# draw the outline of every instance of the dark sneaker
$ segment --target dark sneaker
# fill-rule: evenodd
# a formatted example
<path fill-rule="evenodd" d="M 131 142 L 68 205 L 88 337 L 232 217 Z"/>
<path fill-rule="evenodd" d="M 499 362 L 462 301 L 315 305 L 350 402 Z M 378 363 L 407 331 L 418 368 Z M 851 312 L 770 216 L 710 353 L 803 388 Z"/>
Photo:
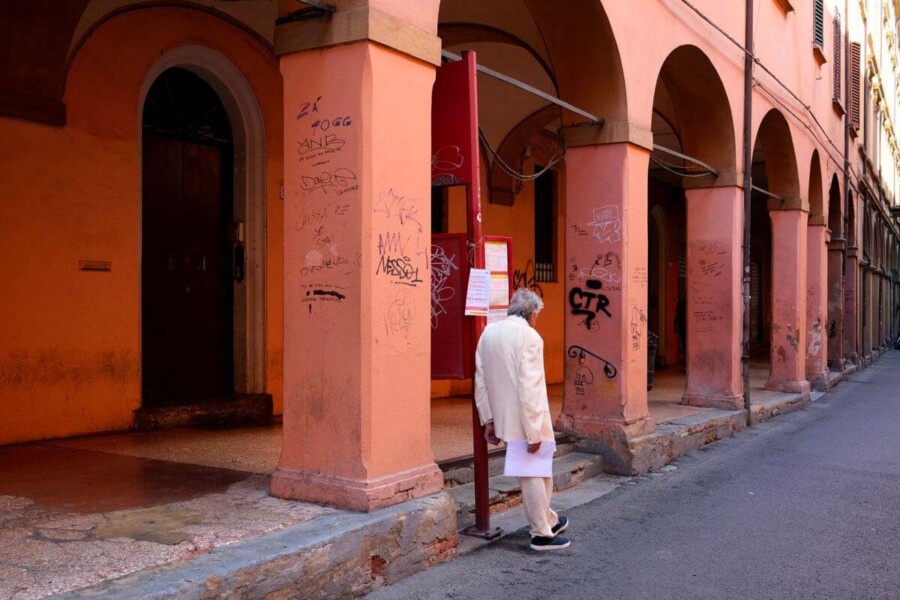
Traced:
<path fill-rule="evenodd" d="M 569 520 L 566 516 L 558 515 L 558 522 L 551 530 L 554 536 L 558 535 L 566 530 L 569 524 Z"/>
<path fill-rule="evenodd" d="M 568 548 L 571 545 L 569 539 L 563 536 L 556 536 L 551 538 L 543 537 L 532 537 L 530 545 L 530 549 L 538 551 L 555 550 Z"/>

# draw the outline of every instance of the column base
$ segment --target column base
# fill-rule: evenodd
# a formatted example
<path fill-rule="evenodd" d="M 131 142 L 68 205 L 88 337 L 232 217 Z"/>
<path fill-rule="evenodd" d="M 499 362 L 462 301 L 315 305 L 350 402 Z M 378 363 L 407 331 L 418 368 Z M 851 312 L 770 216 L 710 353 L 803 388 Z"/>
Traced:
<path fill-rule="evenodd" d="M 765 385 L 765 389 L 768 391 L 773 391 L 789 393 L 808 393 L 810 390 L 810 384 L 808 380 L 792 381 L 776 381 L 769 379 Z"/>
<path fill-rule="evenodd" d="M 807 379 L 810 384 L 811 389 L 819 391 L 827 391 L 829 378 L 828 371 L 823 370 L 818 372 L 807 373 Z"/>
<path fill-rule="evenodd" d="M 634 475 L 647 470 L 642 464 L 642 448 L 641 439 L 651 438 L 655 428 L 655 422 L 649 415 L 633 421 L 626 421 L 622 419 L 610 419 L 572 416 L 562 413 L 557 420 L 556 429 L 577 435 L 579 440 L 576 446 L 581 451 L 604 456 L 604 472 L 622 475 Z"/>
<path fill-rule="evenodd" d="M 271 494 L 279 498 L 303 501 L 332 506 L 353 511 L 368 512 L 439 492 L 443 487 L 443 474 L 435 463 L 431 463 L 421 467 L 373 479 L 354 479 L 320 473 L 294 470 L 278 467 L 272 476 L 270 487 Z"/>
<path fill-rule="evenodd" d="M 682 405 L 730 410 L 739 410 L 744 408 L 744 400 L 743 395 L 723 394 L 703 394 L 699 393 L 685 392 L 681 401 Z"/>

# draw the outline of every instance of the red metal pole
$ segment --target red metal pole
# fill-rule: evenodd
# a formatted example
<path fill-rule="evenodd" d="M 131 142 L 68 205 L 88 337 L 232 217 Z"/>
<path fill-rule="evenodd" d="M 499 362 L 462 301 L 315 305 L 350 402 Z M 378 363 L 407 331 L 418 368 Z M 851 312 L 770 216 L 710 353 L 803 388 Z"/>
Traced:
<path fill-rule="evenodd" d="M 477 112 L 473 112 L 472 118 L 474 122 L 470 124 L 471 147 L 477 150 L 473 154 L 472 176 L 467 189 L 467 248 L 472 268 L 485 269 L 485 259 L 482 229 L 482 221 L 480 197 L 480 169 L 478 133 Z M 480 422 L 479 416 L 473 399 L 473 417 L 474 477 L 476 521 L 474 534 L 489 537 L 499 534 L 499 530 L 492 535 L 490 527 L 487 445 Z M 470 106 L 477 106 L 476 69 L 476 53 L 467 51 L 461 54 L 470 79 L 474 83 L 469 89 L 470 96 L 469 100 Z M 475 351 L 480 337 L 486 326 L 486 317 L 470 317 L 472 374 L 474 374 Z"/>

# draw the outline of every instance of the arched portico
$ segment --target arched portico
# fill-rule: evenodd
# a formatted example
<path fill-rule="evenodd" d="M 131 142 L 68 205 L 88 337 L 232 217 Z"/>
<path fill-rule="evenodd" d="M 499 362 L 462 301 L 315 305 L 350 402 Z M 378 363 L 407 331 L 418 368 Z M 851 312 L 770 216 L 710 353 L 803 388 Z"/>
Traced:
<path fill-rule="evenodd" d="M 696 46 L 682 46 L 672 51 L 663 63 L 657 79 L 652 118 L 654 143 L 650 167 L 650 203 L 654 208 L 664 206 L 675 239 L 668 249 L 669 276 L 674 279 L 666 287 L 675 292 L 667 304 L 668 318 L 661 322 L 665 331 L 682 325 L 682 337 L 686 338 L 687 385 L 681 401 L 687 405 L 735 408 L 742 405 L 740 368 L 741 306 L 740 288 L 741 232 L 741 189 L 737 186 L 735 133 L 728 96 L 715 68 L 707 56 Z M 655 273 L 650 272 L 651 300 L 660 296 Z M 708 166 L 711 170 L 680 158 L 680 153 Z M 679 259 L 678 245 L 686 249 Z"/>
<path fill-rule="evenodd" d="M 751 262 L 751 348 L 765 349 L 769 359 L 766 389 L 790 392 L 809 392 L 809 385 L 806 376 L 807 333 L 804 324 L 806 318 L 807 242 L 808 202 L 801 195 L 796 157 L 790 127 L 780 111 L 772 109 L 763 118 L 758 128 L 753 153 L 753 208 Z"/>

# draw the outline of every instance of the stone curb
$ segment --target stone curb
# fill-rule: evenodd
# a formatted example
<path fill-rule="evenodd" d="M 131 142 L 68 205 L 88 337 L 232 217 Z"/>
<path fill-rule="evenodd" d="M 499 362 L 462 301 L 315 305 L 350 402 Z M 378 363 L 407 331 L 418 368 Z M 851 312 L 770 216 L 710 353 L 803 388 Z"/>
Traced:
<path fill-rule="evenodd" d="M 393 583 L 457 554 L 456 505 L 444 492 L 369 513 L 346 513 L 324 516 L 267 536 L 224 547 L 179 563 L 158 567 L 52 597 L 59 600 L 103 599 L 130 600 L 239 598 L 243 599 L 280 598 L 328 599 L 360 596 L 386 583 Z"/>

